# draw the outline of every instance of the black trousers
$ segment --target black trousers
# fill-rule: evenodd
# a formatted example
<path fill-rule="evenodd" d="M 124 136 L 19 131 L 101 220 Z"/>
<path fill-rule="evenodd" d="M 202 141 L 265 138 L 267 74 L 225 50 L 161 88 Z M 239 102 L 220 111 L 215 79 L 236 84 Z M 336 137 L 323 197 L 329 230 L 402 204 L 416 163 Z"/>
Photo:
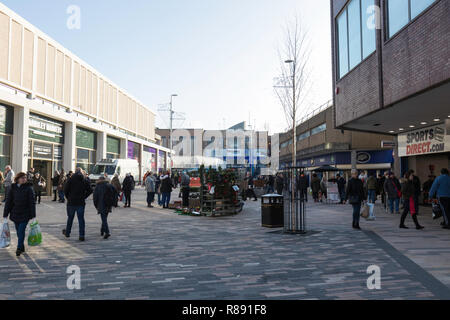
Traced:
<path fill-rule="evenodd" d="M 306 202 L 308 202 L 308 195 L 307 188 L 301 188 L 300 191 L 300 198 Z"/>
<path fill-rule="evenodd" d="M 254 197 L 252 198 L 257 199 L 256 193 L 255 192 L 253 188 L 249 188 L 248 190 L 247 188 L 247 197 Z"/>
<path fill-rule="evenodd" d="M 445 224 L 448 226 L 450 226 L 450 198 L 446 197 L 441 197 L 439 200 L 441 207 L 442 208 L 444 212 L 443 212 Z"/>
<path fill-rule="evenodd" d="M 125 206 L 129 206 L 127 207 L 131 206 L 131 191 L 124 191 L 124 195 L 126 199 Z"/>
<path fill-rule="evenodd" d="M 187 207 L 189 207 L 189 200 L 190 188 L 188 187 L 183 187 L 182 190 L 182 206 L 186 208 Z"/>
<path fill-rule="evenodd" d="M 40 203 L 41 201 L 41 197 L 42 191 L 35 191 L 35 201 L 36 203 Z"/>

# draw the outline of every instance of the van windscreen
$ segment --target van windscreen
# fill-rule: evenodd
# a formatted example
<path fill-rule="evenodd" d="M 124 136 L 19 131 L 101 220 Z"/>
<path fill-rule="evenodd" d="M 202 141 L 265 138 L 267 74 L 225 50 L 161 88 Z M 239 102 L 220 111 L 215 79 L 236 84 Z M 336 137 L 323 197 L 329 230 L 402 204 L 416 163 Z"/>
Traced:
<path fill-rule="evenodd" d="M 116 170 L 116 166 L 114 165 L 96 165 L 91 173 L 97 175 L 102 175 L 106 173 L 106 174 L 110 175 L 114 175 Z"/>

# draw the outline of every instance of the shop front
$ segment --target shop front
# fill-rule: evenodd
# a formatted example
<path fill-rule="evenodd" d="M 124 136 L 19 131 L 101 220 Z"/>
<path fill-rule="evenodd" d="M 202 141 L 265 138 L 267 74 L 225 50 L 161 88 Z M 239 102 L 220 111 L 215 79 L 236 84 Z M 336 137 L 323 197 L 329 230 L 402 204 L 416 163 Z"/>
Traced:
<path fill-rule="evenodd" d="M 77 127 L 76 132 L 76 166 L 81 168 L 90 174 L 96 163 L 97 141 L 97 133 L 83 128 Z"/>
<path fill-rule="evenodd" d="M 11 164 L 12 142 L 13 129 L 14 117 L 14 108 L 0 104 L 0 171 L 3 172 L 6 166 Z M 0 186 L 0 191 L 3 196 L 3 192 L 4 194 L 3 183 Z"/>
<path fill-rule="evenodd" d="M 34 168 L 36 172 L 40 173 L 43 178 L 47 181 L 47 187 L 43 194 L 50 194 L 51 186 L 50 182 L 53 174 L 56 170 L 60 171 L 63 166 L 64 130 L 64 123 L 42 116 L 36 114 L 30 113 L 29 122 L 29 153 L 28 168 Z"/>
<path fill-rule="evenodd" d="M 369 151 L 357 151 L 356 156 L 356 168 L 359 170 L 365 170 L 370 174 L 379 174 L 391 169 L 394 162 L 393 151 L 391 150 L 373 150 Z M 340 170 L 342 174 L 349 176 L 352 168 L 352 152 L 348 151 L 349 152 L 339 152 L 303 159 L 298 160 L 297 165 L 305 168 L 305 170 L 312 172 L 317 168 L 328 165 L 335 167 Z"/>
<path fill-rule="evenodd" d="M 141 145 L 137 143 L 130 141 L 128 141 L 128 153 L 127 151 L 128 159 L 138 160 L 137 161 L 139 165 L 139 171 L 140 175 L 139 177 L 139 181 L 141 181 L 142 177 L 142 172 L 141 153 Z"/>
<path fill-rule="evenodd" d="M 158 164 L 158 169 L 161 173 L 161 171 L 165 171 L 167 168 L 167 157 L 166 152 L 162 151 L 159 151 L 158 155 L 157 166 Z"/>
<path fill-rule="evenodd" d="M 145 172 L 150 171 L 154 173 L 158 172 L 157 171 L 157 151 L 156 149 L 144 146 L 143 149 L 143 157 L 142 161 L 143 171 Z"/>
<path fill-rule="evenodd" d="M 420 180 L 423 182 L 427 181 L 430 177 L 439 176 L 441 169 L 450 167 L 450 119 L 444 123 L 440 123 L 429 127 L 403 134 L 398 136 L 398 152 L 402 165 L 401 172 L 403 173 L 411 169 L 415 171 Z"/>
<path fill-rule="evenodd" d="M 107 159 L 120 159 L 120 139 L 107 136 Z"/>

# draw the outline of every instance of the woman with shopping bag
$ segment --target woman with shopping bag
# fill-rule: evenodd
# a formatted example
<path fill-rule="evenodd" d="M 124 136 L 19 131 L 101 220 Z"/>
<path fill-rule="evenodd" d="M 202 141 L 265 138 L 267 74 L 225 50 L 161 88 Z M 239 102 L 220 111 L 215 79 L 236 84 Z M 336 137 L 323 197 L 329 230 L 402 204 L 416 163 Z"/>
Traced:
<path fill-rule="evenodd" d="M 11 187 L 7 195 L 6 200 L 3 217 L 8 218 L 14 223 L 16 229 L 18 240 L 18 244 L 16 254 L 18 256 L 25 252 L 25 247 L 24 243 L 25 239 L 25 232 L 29 221 L 36 218 L 36 211 L 35 198 L 32 184 L 27 183 L 27 177 L 25 173 L 22 172 L 17 174 Z"/>
<path fill-rule="evenodd" d="M 403 213 L 401 217 L 400 225 L 400 229 L 408 229 L 405 224 L 406 218 L 409 212 L 411 215 L 417 230 L 421 230 L 425 228 L 420 225 L 418 221 L 415 200 L 415 192 L 414 179 L 414 175 L 410 173 L 406 173 L 406 181 L 402 187 L 402 194 L 404 202 L 404 209 Z"/>

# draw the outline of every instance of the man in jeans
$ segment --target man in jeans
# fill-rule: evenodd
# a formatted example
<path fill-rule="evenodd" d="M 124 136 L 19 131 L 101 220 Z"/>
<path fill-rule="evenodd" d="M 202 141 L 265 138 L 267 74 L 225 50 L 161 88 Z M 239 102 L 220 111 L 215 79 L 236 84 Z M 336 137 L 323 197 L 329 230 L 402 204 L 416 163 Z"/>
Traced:
<path fill-rule="evenodd" d="M 85 224 L 84 215 L 86 202 L 85 201 L 92 193 L 92 189 L 88 180 L 84 176 L 81 168 L 77 168 L 75 173 L 67 182 L 64 188 L 64 194 L 68 201 L 67 204 L 67 213 L 68 217 L 66 229 L 62 231 L 63 235 L 69 239 L 75 215 L 76 213 L 79 224 L 79 241 L 85 241 Z"/>
<path fill-rule="evenodd" d="M 368 198 L 370 203 L 375 203 L 376 201 L 376 194 L 377 184 L 377 180 L 373 174 L 371 174 L 367 180 L 367 182 Z"/>
<path fill-rule="evenodd" d="M 394 173 L 390 173 L 389 178 L 385 181 L 384 188 L 385 192 L 387 193 L 389 206 L 390 208 L 390 213 L 394 215 L 394 203 L 395 205 L 395 212 L 396 214 L 400 214 L 399 203 L 401 195 L 401 187 L 400 183 L 397 178 L 396 178 Z"/>
<path fill-rule="evenodd" d="M 437 198 L 443 212 L 444 221 L 443 225 L 442 225 L 444 229 L 450 229 L 450 178 L 448 169 L 444 168 L 441 172 L 441 175 L 437 178 L 435 180 L 429 193 L 430 198 L 433 199 Z"/>

